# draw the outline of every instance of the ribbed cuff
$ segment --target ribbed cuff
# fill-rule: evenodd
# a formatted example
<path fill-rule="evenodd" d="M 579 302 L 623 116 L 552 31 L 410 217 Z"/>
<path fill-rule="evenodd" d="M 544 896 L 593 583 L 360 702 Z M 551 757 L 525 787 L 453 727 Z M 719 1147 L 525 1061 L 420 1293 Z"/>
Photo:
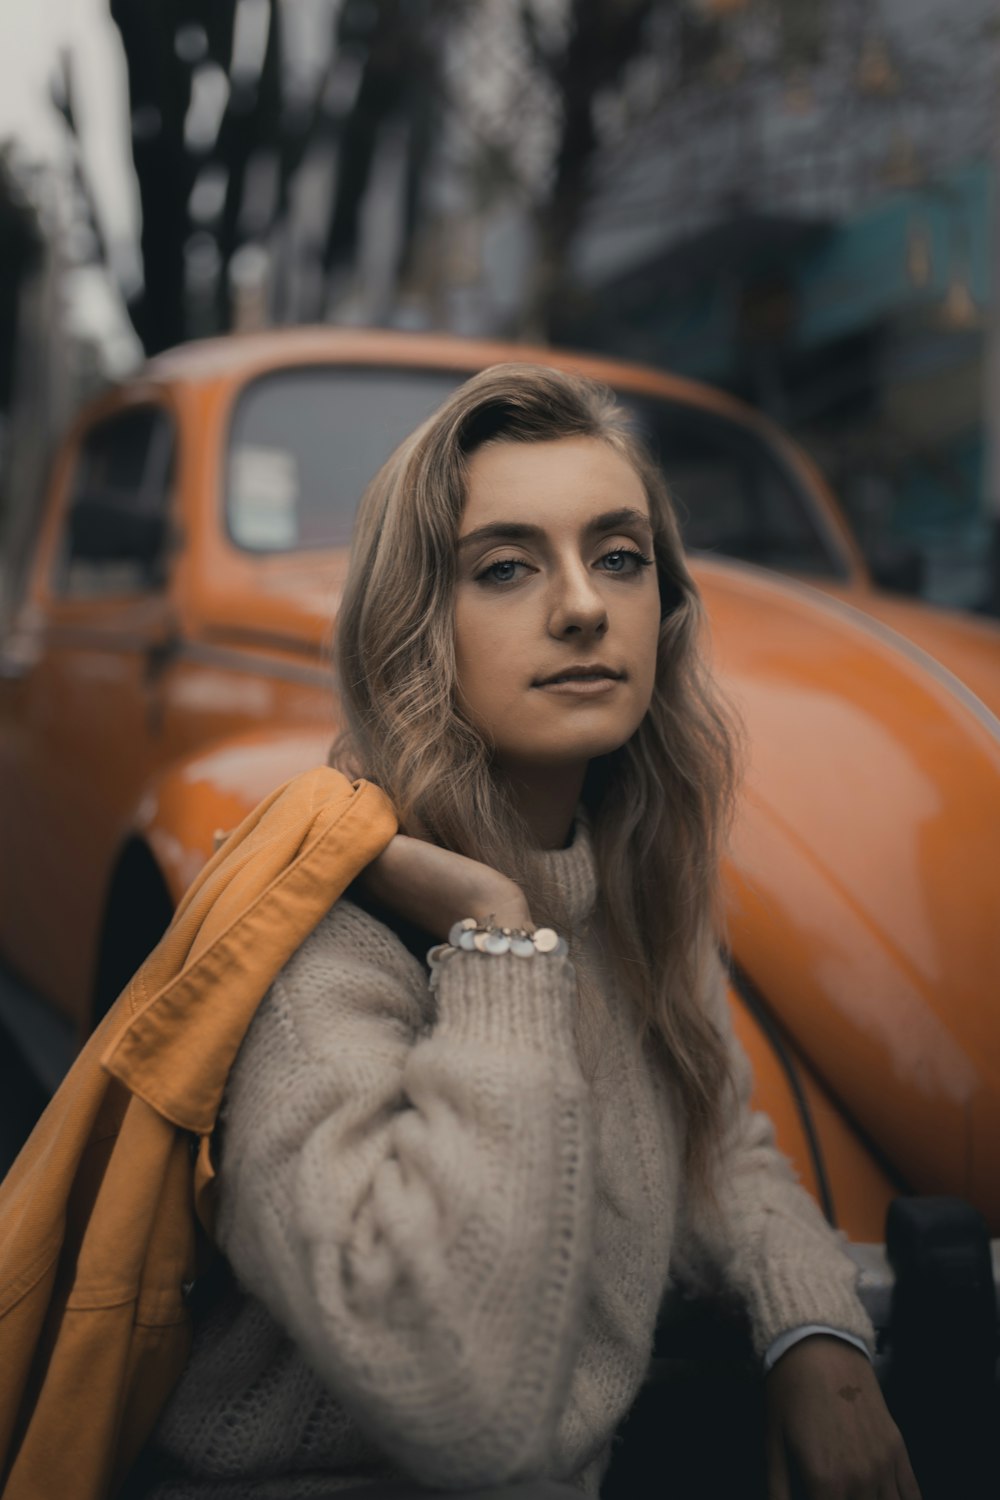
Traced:
<path fill-rule="evenodd" d="M 859 1339 L 870 1355 L 875 1348 L 875 1330 L 855 1290 L 857 1270 L 847 1256 L 838 1251 L 838 1263 L 830 1262 L 804 1244 L 799 1253 L 787 1259 L 774 1257 L 751 1279 L 750 1304 L 755 1351 L 762 1359 L 776 1339 L 790 1329 L 808 1325 L 822 1324 Z"/>
<path fill-rule="evenodd" d="M 543 955 L 521 958 L 508 954 L 493 955 L 459 950 L 441 961 L 437 981 L 438 1027 L 447 1029 L 450 1034 L 500 1046 L 516 1045 L 525 1048 L 574 1047 L 573 1018 L 576 1000 L 576 975 L 568 956 Z"/>

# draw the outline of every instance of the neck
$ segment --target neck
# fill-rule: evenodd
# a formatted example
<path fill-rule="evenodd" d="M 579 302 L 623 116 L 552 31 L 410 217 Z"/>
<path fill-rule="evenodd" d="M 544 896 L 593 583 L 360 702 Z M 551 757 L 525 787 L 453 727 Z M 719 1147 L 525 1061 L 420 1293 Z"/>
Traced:
<path fill-rule="evenodd" d="M 507 768 L 506 773 L 509 787 L 516 805 L 530 827 L 539 848 L 547 850 L 560 849 L 566 845 L 583 788 L 586 765 L 575 767 L 556 766 Z"/>

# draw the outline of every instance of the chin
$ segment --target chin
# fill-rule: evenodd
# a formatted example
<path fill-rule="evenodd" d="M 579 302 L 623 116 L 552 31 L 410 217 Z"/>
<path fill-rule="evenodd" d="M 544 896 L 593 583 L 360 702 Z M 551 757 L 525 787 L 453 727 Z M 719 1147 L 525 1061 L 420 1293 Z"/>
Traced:
<path fill-rule="evenodd" d="M 566 741 L 498 746 L 497 757 L 503 764 L 552 769 L 563 768 L 570 770 L 585 765 L 593 759 L 610 754 L 623 746 L 635 731 L 624 734 L 581 737 Z"/>
<path fill-rule="evenodd" d="M 624 716 L 619 709 L 614 715 L 592 716 L 589 724 L 582 721 L 583 716 L 557 724 L 524 724 L 517 726 L 508 719 L 503 726 L 507 731 L 507 735 L 493 737 L 497 761 L 504 765 L 553 769 L 560 767 L 577 768 L 595 758 L 608 755 L 619 749 L 631 739 L 643 721 L 645 710 L 639 712 L 636 704 L 636 712 Z M 525 731 L 523 736 L 516 733 L 519 726 Z"/>

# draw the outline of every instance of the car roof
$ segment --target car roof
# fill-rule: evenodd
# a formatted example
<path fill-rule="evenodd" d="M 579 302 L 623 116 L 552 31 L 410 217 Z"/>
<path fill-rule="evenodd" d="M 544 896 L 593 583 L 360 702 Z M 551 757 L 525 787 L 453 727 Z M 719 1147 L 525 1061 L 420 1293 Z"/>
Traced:
<path fill-rule="evenodd" d="M 242 380 L 278 368 L 331 361 L 342 364 L 386 365 L 473 373 L 489 365 L 508 361 L 545 364 L 590 376 L 624 390 L 688 402 L 721 411 L 743 422 L 770 427 L 765 417 L 735 397 L 695 381 L 634 362 L 569 349 L 494 340 L 464 338 L 455 335 L 315 325 L 290 327 L 189 342 L 151 358 L 140 374 L 166 384 Z"/>

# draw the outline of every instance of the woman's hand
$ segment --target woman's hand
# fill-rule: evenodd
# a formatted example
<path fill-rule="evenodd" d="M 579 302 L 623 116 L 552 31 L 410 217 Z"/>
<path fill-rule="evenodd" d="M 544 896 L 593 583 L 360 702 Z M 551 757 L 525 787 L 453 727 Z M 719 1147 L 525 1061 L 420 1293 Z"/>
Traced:
<path fill-rule="evenodd" d="M 768 1481 L 768 1500 L 906 1500 L 920 1500 L 920 1492 L 901 1436 L 887 1409 L 874 1370 L 865 1355 L 842 1339 L 819 1334 L 807 1336 L 781 1356 L 765 1378 Z"/>
<path fill-rule="evenodd" d="M 465 917 L 493 918 L 497 925 L 530 928 L 534 927 L 523 892 L 515 882 L 484 864 L 415 837 L 396 834 L 382 854 L 369 865 L 361 877 L 363 886 L 374 898 L 444 942 L 453 923 Z"/>

